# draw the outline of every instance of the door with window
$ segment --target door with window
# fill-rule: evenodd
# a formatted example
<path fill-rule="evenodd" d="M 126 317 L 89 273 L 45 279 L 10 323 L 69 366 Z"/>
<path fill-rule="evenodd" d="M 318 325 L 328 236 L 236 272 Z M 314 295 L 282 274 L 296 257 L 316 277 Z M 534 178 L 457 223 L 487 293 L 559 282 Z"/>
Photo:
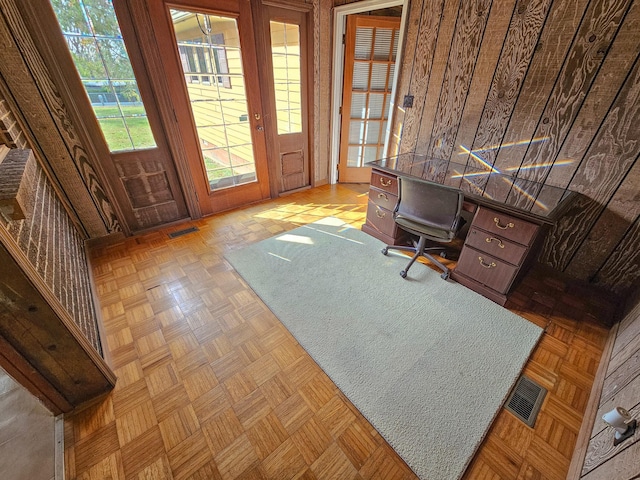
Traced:
<path fill-rule="evenodd" d="M 367 183 L 370 179 L 370 167 L 366 167 L 366 163 L 381 158 L 384 153 L 384 148 L 400 29 L 400 17 L 393 17 L 352 15 L 347 18 L 347 25 L 345 37 L 345 58 L 341 123 L 340 150 L 338 168 L 340 182 L 353 183 Z"/>
<path fill-rule="evenodd" d="M 69 104 L 79 119 L 77 127 L 81 131 L 83 147 L 91 153 L 96 162 L 95 167 L 103 173 L 108 183 L 112 201 L 126 234 L 188 217 L 187 208 L 172 156 L 155 103 L 129 18 L 122 2 L 117 2 L 118 13 L 110 0 L 34 0 L 33 5 L 43 22 L 43 33 L 66 83 L 68 91 L 73 93 L 73 101 Z"/>
<path fill-rule="evenodd" d="M 303 11 L 267 6 L 265 10 L 265 44 L 267 48 L 264 57 L 264 78 L 268 79 L 268 110 L 272 120 L 269 124 L 271 141 L 270 154 L 275 170 L 275 188 L 279 194 L 310 186 L 309 131 L 308 123 L 307 58 L 308 47 L 306 21 L 307 13 Z"/>
<path fill-rule="evenodd" d="M 188 164 L 201 212 L 206 215 L 270 197 L 270 193 L 260 85 L 258 81 L 255 46 L 250 3 L 237 0 L 221 0 L 214 3 L 202 0 L 179 0 L 170 2 L 153 2 L 148 4 L 153 17 L 155 34 L 160 50 L 165 53 L 163 61 L 175 113 L 184 143 Z"/>

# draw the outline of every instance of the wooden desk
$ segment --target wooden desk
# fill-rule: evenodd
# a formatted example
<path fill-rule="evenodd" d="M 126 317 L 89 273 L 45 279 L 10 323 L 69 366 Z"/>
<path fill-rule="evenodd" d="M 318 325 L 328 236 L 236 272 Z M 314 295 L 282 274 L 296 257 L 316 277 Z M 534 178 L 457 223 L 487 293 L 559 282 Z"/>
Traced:
<path fill-rule="evenodd" d="M 465 194 L 465 209 L 473 215 L 457 265 L 452 271 L 451 278 L 501 305 L 505 304 L 509 293 L 536 259 L 547 231 L 566 210 L 574 196 L 571 191 L 505 175 L 482 166 L 463 165 L 413 154 L 405 154 L 370 163 L 372 171 L 366 222 L 362 230 L 388 244 L 399 244 L 407 242 L 407 234 L 395 224 L 392 213 L 398 198 L 398 176 L 410 175 L 461 188 Z"/>

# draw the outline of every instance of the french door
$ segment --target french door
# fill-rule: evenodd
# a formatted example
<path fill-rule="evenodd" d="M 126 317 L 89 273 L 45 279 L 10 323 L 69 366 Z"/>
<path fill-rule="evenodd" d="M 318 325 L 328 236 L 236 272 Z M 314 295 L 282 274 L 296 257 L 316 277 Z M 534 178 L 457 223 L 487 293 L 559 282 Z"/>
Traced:
<path fill-rule="evenodd" d="M 265 45 L 270 47 L 265 53 L 263 60 L 266 70 L 263 75 L 268 85 L 269 112 L 272 118 L 271 127 L 272 147 L 270 151 L 274 166 L 277 193 L 282 193 L 302 188 L 310 185 L 309 157 L 308 92 L 307 51 L 308 53 L 306 20 L 308 15 L 301 11 L 270 6 L 264 6 L 265 26 Z"/>
<path fill-rule="evenodd" d="M 156 39 L 161 51 L 167 55 L 163 60 L 176 118 L 178 122 L 198 203 L 204 216 L 270 197 L 270 193 L 260 85 L 258 79 L 254 36 L 250 3 L 242 0 L 221 0 L 214 2 L 203 0 L 150 1 L 150 10 L 153 16 Z"/>
<path fill-rule="evenodd" d="M 391 99 L 392 87 L 400 28 L 400 17 L 391 17 L 351 15 L 347 18 L 347 26 L 345 38 L 345 56 L 339 161 L 338 165 L 339 181 L 349 183 L 367 183 L 370 179 L 370 167 L 366 167 L 366 163 L 381 158 L 383 152 Z"/>

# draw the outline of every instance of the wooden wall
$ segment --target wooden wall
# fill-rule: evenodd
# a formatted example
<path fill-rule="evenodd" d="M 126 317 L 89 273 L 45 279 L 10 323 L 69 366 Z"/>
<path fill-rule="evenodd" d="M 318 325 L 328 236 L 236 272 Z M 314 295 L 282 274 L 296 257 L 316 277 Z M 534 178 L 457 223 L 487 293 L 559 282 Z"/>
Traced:
<path fill-rule="evenodd" d="M 0 0 L 0 93 L 6 102 L 7 107 L 13 114 L 56 192 L 78 230 L 85 237 L 97 237 L 122 230 L 113 203 L 99 178 L 95 167 L 90 161 L 87 151 L 80 141 L 77 128 L 72 122 L 68 110 L 41 57 L 14 0 Z"/>
<path fill-rule="evenodd" d="M 504 0 L 412 0 L 398 90 L 400 102 L 404 95 L 414 95 L 414 108 L 395 110 L 393 152 L 420 152 L 460 162 L 474 161 L 470 151 L 501 171 L 507 171 L 520 178 L 573 189 L 581 194 L 580 200 L 549 234 L 539 261 L 575 277 L 623 296 L 636 289 L 640 278 L 640 96 L 640 0 Z"/>
<path fill-rule="evenodd" d="M 4 218 L 0 213 L 0 241 L 10 243 L 5 247 L 21 252 L 37 274 L 43 284 L 60 303 L 96 351 L 101 354 L 102 350 L 97 325 L 87 260 L 84 248 L 84 238 L 78 231 L 41 167 L 31 153 L 26 137 L 18 125 L 13 115 L 8 109 L 7 103 L 0 94 L 0 130 L 4 130 L 6 137 L 3 143 L 29 155 L 29 159 L 23 182 L 29 185 L 27 202 L 29 206 L 25 219 L 15 220 Z"/>
<path fill-rule="evenodd" d="M 624 319 L 615 327 L 617 331 L 610 358 L 602 360 L 608 362 L 601 395 L 598 402 L 598 407 L 585 458 L 582 467 L 574 477 L 586 480 L 625 480 L 640 477 L 640 428 L 635 435 L 615 447 L 613 445 L 613 429 L 607 426 L 601 419 L 605 413 L 619 406 L 628 410 L 634 418 L 640 420 L 640 364 L 638 360 L 640 356 L 640 295 L 637 295 Z"/>
<path fill-rule="evenodd" d="M 28 139 L 8 107 L 8 102 L 0 95 L 0 141 L 12 149 L 0 160 L 0 164 L 14 157 L 25 159 L 23 168 L 8 172 L 3 170 L 0 183 L 12 181 L 11 175 L 17 175 L 14 181 L 20 185 L 20 206 L 25 218 L 16 218 L 0 213 L 0 364 L 21 384 L 45 403 L 54 414 L 70 411 L 73 407 L 114 387 L 115 377 L 104 360 L 83 236 L 68 213 L 40 164 L 33 155 Z"/>

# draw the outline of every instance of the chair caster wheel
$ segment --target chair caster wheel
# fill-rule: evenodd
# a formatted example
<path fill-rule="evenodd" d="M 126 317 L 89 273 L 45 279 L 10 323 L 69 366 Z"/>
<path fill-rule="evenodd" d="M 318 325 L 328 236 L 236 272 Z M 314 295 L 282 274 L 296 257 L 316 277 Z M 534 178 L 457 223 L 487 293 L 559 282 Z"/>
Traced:
<path fill-rule="evenodd" d="M 407 272 L 404 270 L 403 269 L 400 273 L 400 275 L 402 278 L 406 278 L 407 276 Z"/>
<path fill-rule="evenodd" d="M 448 280 L 450 276 L 450 272 L 444 272 L 440 275 L 442 279 L 447 280 Z"/>
<path fill-rule="evenodd" d="M 386 247 L 382 249 L 381 252 L 382 254 L 386 256 L 388 252 L 388 247 L 387 249 Z"/>

